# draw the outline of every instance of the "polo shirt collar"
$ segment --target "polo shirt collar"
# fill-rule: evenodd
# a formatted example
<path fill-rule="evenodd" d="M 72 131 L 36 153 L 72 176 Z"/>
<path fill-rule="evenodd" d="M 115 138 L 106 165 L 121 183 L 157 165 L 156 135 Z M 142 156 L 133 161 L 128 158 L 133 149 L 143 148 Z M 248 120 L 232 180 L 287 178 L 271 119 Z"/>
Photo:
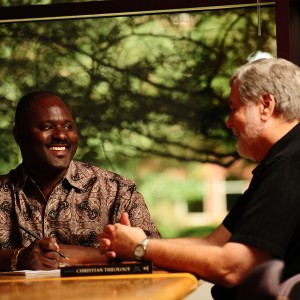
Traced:
<path fill-rule="evenodd" d="M 273 145 L 267 154 L 264 158 L 252 172 L 253 174 L 257 172 L 263 165 L 265 165 L 271 160 L 275 157 L 281 154 L 290 144 L 295 143 L 295 139 L 300 141 L 300 123 L 299 123 L 295 126 L 285 135 Z M 300 151 L 300 144 L 299 142 L 294 146 L 299 148 Z"/>

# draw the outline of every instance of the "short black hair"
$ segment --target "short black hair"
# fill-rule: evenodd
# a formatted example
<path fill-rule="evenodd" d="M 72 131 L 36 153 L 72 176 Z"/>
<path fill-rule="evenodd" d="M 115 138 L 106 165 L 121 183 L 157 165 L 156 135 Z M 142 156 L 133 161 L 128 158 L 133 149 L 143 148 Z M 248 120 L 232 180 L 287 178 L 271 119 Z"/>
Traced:
<path fill-rule="evenodd" d="M 49 91 L 35 91 L 26 94 L 20 99 L 17 105 L 15 113 L 15 124 L 16 126 L 20 126 L 23 118 L 26 114 L 31 108 L 32 104 L 37 101 L 46 97 L 53 96 L 54 96 L 60 99 L 60 97 L 54 93 Z"/>

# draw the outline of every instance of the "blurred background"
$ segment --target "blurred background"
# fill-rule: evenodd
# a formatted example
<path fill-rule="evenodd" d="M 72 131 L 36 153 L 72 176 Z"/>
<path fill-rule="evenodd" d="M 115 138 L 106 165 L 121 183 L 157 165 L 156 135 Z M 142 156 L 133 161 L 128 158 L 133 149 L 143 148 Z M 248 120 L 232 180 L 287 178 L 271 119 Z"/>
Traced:
<path fill-rule="evenodd" d="M 80 144 L 75 158 L 127 176 L 135 181 L 139 191 L 143 194 L 153 219 L 164 237 L 172 237 L 184 235 L 206 235 L 218 225 L 239 196 L 247 188 L 254 165 L 238 157 L 235 148 L 235 140 L 230 130 L 224 125 L 229 113 L 228 98 L 230 89 L 229 78 L 237 67 L 261 56 L 276 56 L 275 7 L 261 7 L 259 20 L 257 8 L 214 9 L 202 11 L 102 17 L 70 20 L 56 20 L 0 24 L 0 173 L 4 174 L 21 162 L 21 157 L 12 135 L 15 108 L 18 101 L 25 93 L 36 90 L 49 90 L 55 92 L 69 105 L 78 125 Z M 27 4 L 22 1 L 15 1 L 14 4 Z M 8 1 L 0 1 L 2 6 Z"/>

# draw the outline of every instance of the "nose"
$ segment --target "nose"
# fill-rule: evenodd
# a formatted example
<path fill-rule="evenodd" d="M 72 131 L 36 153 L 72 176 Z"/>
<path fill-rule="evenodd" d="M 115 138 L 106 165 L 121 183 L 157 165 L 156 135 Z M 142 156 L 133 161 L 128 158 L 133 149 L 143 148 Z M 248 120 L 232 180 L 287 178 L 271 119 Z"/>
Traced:
<path fill-rule="evenodd" d="M 233 127 L 231 115 L 229 115 L 226 122 L 225 121 L 225 125 L 227 126 L 227 128 L 231 129 Z"/>
<path fill-rule="evenodd" d="M 52 135 L 53 139 L 61 140 L 65 140 L 66 139 L 66 135 L 64 129 L 61 127 L 56 127 L 56 128 Z"/>

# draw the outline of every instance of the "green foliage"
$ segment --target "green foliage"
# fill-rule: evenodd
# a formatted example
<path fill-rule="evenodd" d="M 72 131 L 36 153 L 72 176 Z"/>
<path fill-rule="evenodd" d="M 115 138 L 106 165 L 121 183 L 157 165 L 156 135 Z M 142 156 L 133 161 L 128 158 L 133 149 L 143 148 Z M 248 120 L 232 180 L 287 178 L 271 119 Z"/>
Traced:
<path fill-rule="evenodd" d="M 209 226 L 204 226 L 188 228 L 181 230 L 178 232 L 176 234 L 177 237 L 206 237 L 216 229 L 216 226 L 211 225 Z"/>
<path fill-rule="evenodd" d="M 150 172 L 148 175 L 144 174 L 143 181 L 139 185 L 139 189 L 147 200 L 148 205 L 152 205 L 159 204 L 162 200 L 166 201 L 170 203 L 194 201 L 196 199 L 202 201 L 203 196 L 205 192 L 205 188 L 204 184 L 199 177 L 192 176 L 191 171 L 187 166 L 174 165 L 164 169 L 165 170 L 155 170 L 154 172 Z M 194 167 L 198 167 L 194 164 L 190 164 Z"/>
<path fill-rule="evenodd" d="M 248 55 L 257 50 L 267 51 L 275 55 L 275 18 L 273 9 L 263 8 L 261 13 L 263 27 L 261 36 L 257 36 L 256 9 L 209 11 L 184 14 L 149 15 L 130 17 L 116 17 L 108 18 L 4 24 L 0 25 L 0 54 L 1 66 L 0 99 L 0 130 L 1 168 L 9 170 L 19 161 L 19 156 L 11 136 L 14 110 L 18 99 L 24 94 L 33 90 L 51 90 L 57 92 L 70 106 L 78 124 L 80 143 L 76 158 L 100 165 L 109 165 L 113 168 L 121 168 L 115 163 L 139 158 L 158 157 L 165 159 L 175 159 L 181 162 L 211 162 L 223 165 L 229 165 L 238 158 L 231 133 L 225 126 L 224 121 L 228 114 L 227 96 L 229 91 L 228 80 L 234 68 L 246 62 Z"/>

